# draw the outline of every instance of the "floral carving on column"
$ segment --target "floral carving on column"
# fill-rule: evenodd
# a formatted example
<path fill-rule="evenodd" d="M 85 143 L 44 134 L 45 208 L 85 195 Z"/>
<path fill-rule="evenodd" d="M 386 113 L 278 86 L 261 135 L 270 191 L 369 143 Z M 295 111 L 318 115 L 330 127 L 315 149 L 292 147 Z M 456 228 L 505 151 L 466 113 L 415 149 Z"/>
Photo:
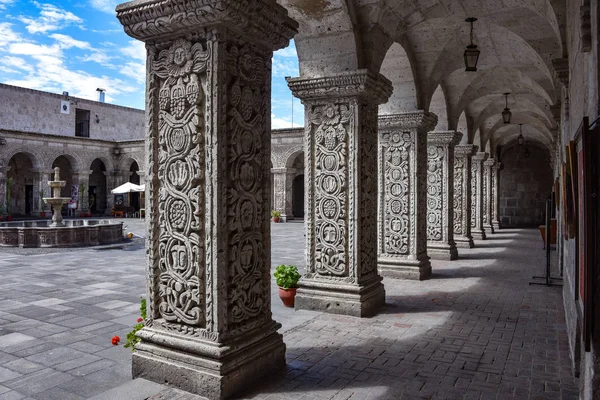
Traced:
<path fill-rule="evenodd" d="M 427 250 L 430 257 L 447 260 L 455 260 L 458 256 L 454 236 L 454 148 L 461 138 L 463 134 L 453 131 L 436 131 L 428 133 L 427 182 Z"/>
<path fill-rule="evenodd" d="M 376 214 L 377 182 L 376 173 L 377 141 L 376 130 L 378 105 L 385 101 L 391 93 L 391 84 L 384 77 L 362 70 L 327 77 L 311 79 L 296 78 L 287 80 L 291 90 L 304 103 L 307 123 L 305 128 L 306 192 L 307 210 L 306 219 L 307 267 L 296 298 L 296 308 L 362 316 L 371 315 L 384 303 L 384 291 L 376 267 L 376 245 L 372 239 L 376 234 Z"/>
<path fill-rule="evenodd" d="M 498 160 L 492 167 L 492 223 L 494 230 L 500 229 L 501 227 L 500 219 L 499 214 L 499 191 L 500 173 L 502 165 Z"/>
<path fill-rule="evenodd" d="M 474 212 L 475 203 L 472 199 L 472 195 L 475 191 L 472 186 L 473 182 L 472 178 L 472 157 L 477 150 L 477 146 L 467 144 L 456 146 L 454 153 L 455 154 L 454 175 L 454 239 L 457 247 L 465 247 L 470 248 L 474 246 L 471 231 L 471 222 L 475 221 Z"/>
<path fill-rule="evenodd" d="M 490 234 L 494 233 L 494 230 L 492 222 L 493 197 L 493 193 L 492 170 L 496 162 L 494 159 L 490 158 L 484 161 L 483 176 L 483 226 L 486 232 L 486 234 Z"/>
<path fill-rule="evenodd" d="M 427 254 L 427 222 L 426 218 L 427 176 L 427 132 L 437 124 L 437 117 L 433 114 L 419 111 L 408 113 L 379 116 L 379 189 L 378 268 L 382 275 L 399 278 L 414 279 L 428 279 L 432 271 Z"/>
<path fill-rule="evenodd" d="M 486 236 L 483 223 L 484 206 L 483 197 L 483 182 L 484 178 L 483 169 L 484 169 L 483 162 L 488 158 L 488 154 L 484 152 L 477 152 L 472 158 L 471 176 L 472 182 L 472 211 L 471 232 L 474 239 L 485 240 Z"/>
<path fill-rule="evenodd" d="M 171 3 L 131 2 L 117 7 L 117 16 L 129 35 L 147 43 L 147 203 L 149 274 L 149 317 L 137 335 L 141 338 L 133 357 L 133 375 L 161 382 L 168 376 L 169 384 L 215 399 L 228 398 L 262 376 L 285 365 L 285 345 L 270 312 L 270 138 L 269 131 L 272 51 L 286 46 L 298 27 L 282 7 L 271 1 L 240 2 L 231 0 L 211 0 L 202 2 L 178 2 Z"/>

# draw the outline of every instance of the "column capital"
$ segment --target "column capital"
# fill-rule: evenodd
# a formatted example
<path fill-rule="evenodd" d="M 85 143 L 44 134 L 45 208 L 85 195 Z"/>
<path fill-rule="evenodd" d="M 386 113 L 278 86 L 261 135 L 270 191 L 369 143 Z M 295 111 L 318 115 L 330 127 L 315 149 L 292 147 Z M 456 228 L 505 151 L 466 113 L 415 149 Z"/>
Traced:
<path fill-rule="evenodd" d="M 489 158 L 485 160 L 484 161 L 483 163 L 485 167 L 492 167 L 496 164 L 496 160 L 493 158 Z"/>
<path fill-rule="evenodd" d="M 567 88 L 569 84 L 569 63 L 568 58 L 564 58 L 558 58 L 552 60 L 552 65 L 557 79 L 561 83 Z"/>
<path fill-rule="evenodd" d="M 433 113 L 420 110 L 410 112 L 386 115 L 379 115 L 378 122 L 379 130 L 396 129 L 421 129 L 426 132 L 431 131 L 437 125 L 438 117 Z"/>
<path fill-rule="evenodd" d="M 459 156 L 463 157 L 472 156 L 476 154 L 478 149 L 478 146 L 471 144 L 467 144 L 465 145 L 457 145 L 455 148 L 455 156 Z"/>
<path fill-rule="evenodd" d="M 329 99 L 333 99 L 341 97 L 358 97 L 377 104 L 382 104 L 386 102 L 394 89 L 390 81 L 382 75 L 373 73 L 365 69 L 344 72 L 336 75 L 316 78 L 286 78 L 288 85 L 294 96 L 304 101 L 312 101 Z"/>
<path fill-rule="evenodd" d="M 484 152 L 478 152 L 473 155 L 473 160 L 477 162 L 482 162 L 488 159 L 489 155 L 488 153 Z"/>
<path fill-rule="evenodd" d="M 163 2 L 133 1 L 116 6 L 117 17 L 129 36 L 145 42 L 190 33 L 205 35 L 216 26 L 237 32 L 247 40 L 258 42 L 272 50 L 283 48 L 297 32 L 299 24 L 287 15 L 287 11 L 274 1 L 258 0 L 250 2 L 241 2 L 237 0 L 210 0 L 199 2 L 194 2 L 179 0 L 174 0 L 166 7 Z"/>
<path fill-rule="evenodd" d="M 93 173 L 93 170 L 79 170 L 77 171 L 73 171 L 72 174 L 75 175 L 89 175 Z"/>
<path fill-rule="evenodd" d="M 277 174 L 287 174 L 296 173 L 298 169 L 294 168 L 288 168 L 284 167 L 282 168 L 272 168 L 271 171 L 272 173 Z"/>
<path fill-rule="evenodd" d="M 54 172 L 54 171 L 50 169 L 33 168 L 32 167 L 31 172 L 39 174 L 53 174 Z"/>
<path fill-rule="evenodd" d="M 455 145 L 459 143 L 462 137 L 462 133 L 454 131 L 429 131 L 428 134 L 428 144 L 433 145 Z"/>

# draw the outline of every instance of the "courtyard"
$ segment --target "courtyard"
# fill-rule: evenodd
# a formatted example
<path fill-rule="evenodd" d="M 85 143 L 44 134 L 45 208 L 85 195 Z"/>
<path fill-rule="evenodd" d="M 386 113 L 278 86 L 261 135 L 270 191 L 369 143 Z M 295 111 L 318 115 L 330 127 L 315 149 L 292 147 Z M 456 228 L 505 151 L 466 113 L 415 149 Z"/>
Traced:
<path fill-rule="evenodd" d="M 374 317 L 365 319 L 284 308 L 277 295 L 277 288 L 271 279 L 273 319 L 282 324 L 287 366 L 280 376 L 267 377 L 241 398 L 271 399 L 577 399 L 577 386 L 571 372 L 561 289 L 527 285 L 533 275 L 542 275 L 546 256 L 537 230 L 502 229 L 484 241 L 477 241 L 476 248 L 462 250 L 458 261 L 433 261 L 433 279 L 423 282 L 385 278 L 386 306 Z M 127 245 L 102 249 L 39 250 L 1 249 L 0 262 L 0 399 L 6 399 L 201 399 L 186 392 L 131 377 L 131 351 L 121 345 L 139 316 L 139 303 L 146 289 L 146 251 L 141 238 Z M 272 225 L 272 268 L 283 263 L 304 266 L 304 231 L 302 222 Z M 127 230 L 143 237 L 146 233 L 142 220 L 123 219 Z M 110 339 L 117 334 L 122 339 L 120 345 L 113 346 Z"/>

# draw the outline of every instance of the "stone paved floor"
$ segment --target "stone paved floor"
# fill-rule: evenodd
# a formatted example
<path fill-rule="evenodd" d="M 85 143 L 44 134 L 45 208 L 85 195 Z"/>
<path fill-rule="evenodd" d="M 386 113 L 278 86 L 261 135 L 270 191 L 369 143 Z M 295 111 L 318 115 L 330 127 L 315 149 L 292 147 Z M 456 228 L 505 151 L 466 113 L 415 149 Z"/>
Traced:
<path fill-rule="evenodd" d="M 543 273 L 544 257 L 539 232 L 531 230 L 503 230 L 474 249 L 461 251 L 461 260 L 450 262 L 434 262 L 434 277 L 431 281 L 420 282 L 385 279 L 387 305 L 378 316 L 367 320 L 305 311 L 298 312 L 282 307 L 273 289 L 273 315 L 281 323 L 287 348 L 288 367 L 281 378 L 272 378 L 242 398 L 274 399 L 577 399 L 569 362 L 560 289 L 527 285 L 531 275 Z M 0 257 L 0 399 L 87 399 L 131 381 L 130 350 L 110 345 L 110 338 L 116 334 L 123 338 L 139 314 L 139 299 L 144 293 L 144 249 L 139 245 L 116 249 L 25 255 L 2 251 Z M 303 234 L 302 223 L 273 224 L 273 265 L 284 263 L 303 264 Z M 165 387 L 154 399 L 195 399 L 199 397 Z M 144 235 L 140 221 L 127 220 L 128 230 Z"/>

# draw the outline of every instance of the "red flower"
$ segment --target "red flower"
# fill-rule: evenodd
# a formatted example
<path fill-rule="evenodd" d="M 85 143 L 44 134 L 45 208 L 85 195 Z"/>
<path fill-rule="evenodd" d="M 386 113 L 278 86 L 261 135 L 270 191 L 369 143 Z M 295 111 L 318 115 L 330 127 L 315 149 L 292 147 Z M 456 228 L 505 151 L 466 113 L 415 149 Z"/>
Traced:
<path fill-rule="evenodd" d="M 141 323 L 143 321 L 143 317 L 142 319 L 141 317 L 137 319 L 137 323 Z"/>
<path fill-rule="evenodd" d="M 116 346 L 117 345 L 118 345 L 120 341 L 120 337 L 118 336 L 114 336 L 111 340 L 112 344 Z"/>

